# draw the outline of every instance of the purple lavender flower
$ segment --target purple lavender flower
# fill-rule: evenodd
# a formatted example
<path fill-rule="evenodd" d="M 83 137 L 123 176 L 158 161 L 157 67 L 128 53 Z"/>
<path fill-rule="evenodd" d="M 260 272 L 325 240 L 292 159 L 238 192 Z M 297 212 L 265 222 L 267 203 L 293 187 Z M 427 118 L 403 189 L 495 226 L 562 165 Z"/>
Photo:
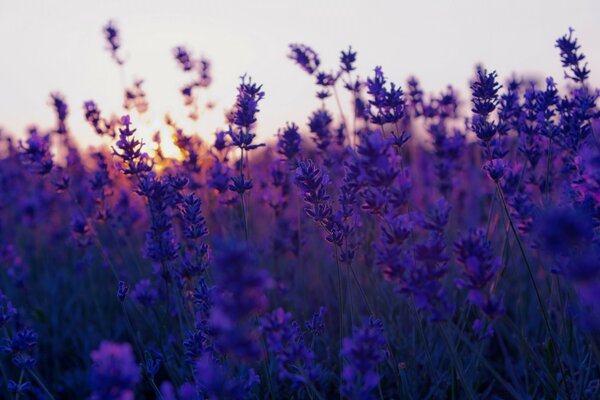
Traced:
<path fill-rule="evenodd" d="M 360 156 L 360 166 L 364 175 L 370 186 L 377 188 L 391 186 L 400 174 L 400 171 L 398 167 L 399 161 L 398 157 L 392 155 L 390 142 L 384 138 L 382 133 L 374 132 L 364 136 L 360 143 L 357 147 L 357 151 Z"/>
<path fill-rule="evenodd" d="M 86 120 L 94 129 L 97 134 L 101 136 L 104 135 L 114 136 L 114 130 L 110 128 L 110 123 L 101 117 L 101 112 L 97 105 L 94 101 L 89 100 L 84 103 L 84 115 Z"/>
<path fill-rule="evenodd" d="M 588 213 L 566 208 L 548 209 L 536 218 L 536 233 L 541 246 L 546 251 L 551 254 L 567 254 L 578 249 L 581 251 L 590 245 L 594 237 L 594 231 L 595 225 L 592 215 Z"/>
<path fill-rule="evenodd" d="M 179 189 L 174 184 L 174 180 L 168 176 L 157 178 L 152 174 L 148 174 L 141 177 L 137 191 L 141 196 L 147 197 L 151 223 L 146 235 L 146 240 L 144 250 L 145 256 L 161 264 L 163 277 L 169 280 L 170 272 L 166 263 L 177 258 L 179 247 L 175 234 L 172 222 L 171 209 L 176 207 L 179 203 L 181 199 Z M 185 179 L 182 184 L 188 183 Z"/>
<path fill-rule="evenodd" d="M 122 302 L 124 301 L 126 296 L 129 291 L 129 286 L 126 282 L 122 281 L 119 281 L 118 283 L 117 298 Z"/>
<path fill-rule="evenodd" d="M 66 134 L 67 132 L 66 119 L 68 115 L 68 106 L 63 95 L 59 92 L 55 92 L 50 95 L 51 100 L 51 104 L 55 111 L 57 119 L 57 126 L 56 133 L 61 134 Z"/>
<path fill-rule="evenodd" d="M 588 78 L 590 71 L 587 67 L 587 62 L 583 63 L 585 56 L 583 53 L 579 52 L 580 46 L 577 41 L 572 35 L 575 29 L 569 28 L 569 33 L 556 40 L 556 47 L 560 49 L 561 62 L 564 68 L 570 70 L 570 75 L 567 71 L 564 76 L 576 82 L 583 83 Z"/>
<path fill-rule="evenodd" d="M 155 304 L 158 300 L 158 291 L 149 279 L 141 279 L 135 286 L 131 293 L 131 298 L 140 304 L 145 307 L 149 307 Z"/>
<path fill-rule="evenodd" d="M 419 222 L 423 229 L 434 232 L 441 233 L 445 230 L 446 226 L 448 223 L 450 215 L 451 207 L 447 200 L 441 197 L 425 214 L 420 220 Z"/>
<path fill-rule="evenodd" d="M 491 318 L 493 318 L 502 312 L 500 302 L 493 297 L 489 287 L 495 277 L 497 272 L 501 265 L 500 258 L 495 256 L 492 250 L 491 244 L 486 238 L 485 232 L 480 229 L 464 234 L 455 244 L 455 249 L 457 262 L 464 268 L 461 274 L 461 278 L 456 280 L 457 287 L 464 288 L 469 290 L 469 300 L 476 305 L 486 314 Z"/>
<path fill-rule="evenodd" d="M 279 379 L 285 380 L 289 381 L 292 390 L 299 390 L 299 388 L 319 378 L 320 368 L 314 361 L 316 357 L 313 351 L 306 345 L 303 334 L 300 332 L 298 324 L 292 319 L 292 315 L 281 308 L 279 308 L 261 318 L 260 323 L 269 351 L 273 354 L 276 360 Z"/>
<path fill-rule="evenodd" d="M 29 129 L 29 136 L 25 142 L 19 141 L 19 153 L 22 163 L 32 172 L 41 175 L 46 175 L 51 171 L 54 164 L 52 159 L 53 155 L 50 151 L 50 137 L 40 135 L 36 128 Z"/>
<path fill-rule="evenodd" d="M 215 160 L 215 161 L 211 167 L 209 173 L 210 177 L 208 178 L 207 183 L 209 187 L 216 190 L 220 193 L 225 193 L 229 188 L 229 182 L 231 178 L 231 173 L 230 168 L 219 160 Z"/>
<path fill-rule="evenodd" d="M 152 354 L 149 351 L 145 351 L 144 356 L 145 359 L 142 365 L 144 371 L 147 377 L 153 380 L 160 368 L 162 362 L 162 358 L 153 358 Z"/>
<path fill-rule="evenodd" d="M 287 123 L 284 129 L 278 129 L 277 138 L 278 138 L 277 147 L 278 147 L 277 152 L 287 160 L 292 161 L 299 152 L 300 150 L 301 137 L 298 131 L 299 129 L 297 125 L 293 123 Z"/>
<path fill-rule="evenodd" d="M 107 45 L 106 46 L 112 57 L 115 62 L 119 65 L 124 64 L 125 60 L 120 57 L 117 53 L 121 46 L 119 31 L 116 25 L 113 21 L 108 21 L 108 23 L 103 27 L 103 31 Z"/>
<path fill-rule="evenodd" d="M 244 399 L 250 397 L 250 392 L 257 378 L 253 369 L 250 370 L 247 377 L 232 377 L 226 366 L 221 364 L 209 355 L 204 355 L 196 364 L 194 369 L 197 382 L 197 387 L 199 391 L 195 398 L 205 398 L 210 400 L 225 399 Z"/>
<path fill-rule="evenodd" d="M 301 44 L 289 44 L 290 52 L 288 57 L 294 61 L 305 71 L 310 75 L 314 74 L 317 70 L 320 64 L 319 58 L 317 54 L 313 49 L 308 46 Z"/>
<path fill-rule="evenodd" d="M 222 130 L 218 130 L 215 134 L 215 140 L 213 146 L 219 153 L 223 152 L 228 146 L 227 140 L 226 140 L 228 133 L 227 131 Z"/>
<path fill-rule="evenodd" d="M 496 81 L 497 75 L 496 70 L 489 73 L 486 70 L 479 66 L 476 71 L 477 75 L 475 81 L 471 84 L 472 96 L 472 102 L 473 106 L 472 111 L 484 118 L 494 111 L 498 103 L 498 92 L 501 87 Z"/>
<path fill-rule="evenodd" d="M 495 136 L 497 129 L 497 124 L 489 119 L 489 115 L 495 110 L 498 103 L 498 92 L 501 87 L 496 81 L 497 75 L 495 71 L 489 73 L 479 65 L 476 71 L 476 78 L 471 84 L 473 112 L 474 114 L 472 122 L 472 126 L 473 130 L 482 143 L 487 143 Z"/>
<path fill-rule="evenodd" d="M 91 352 L 91 358 L 93 363 L 91 375 L 91 382 L 92 394 L 91 399 L 96 400 L 133 400 L 135 396 L 135 388 L 141 379 L 141 369 L 136 363 L 134 355 L 131 346 L 127 343 L 118 343 L 107 341 L 103 341 L 98 349 Z"/>
<path fill-rule="evenodd" d="M 322 100 L 327 98 L 331 95 L 330 88 L 333 88 L 336 83 L 339 76 L 332 73 L 328 73 L 323 71 L 318 71 L 315 77 L 317 86 L 323 88 L 317 92 L 317 98 L 322 99 Z"/>
<path fill-rule="evenodd" d="M 333 120 L 328 111 L 324 109 L 319 109 L 314 112 L 309 119 L 308 125 L 311 132 L 314 134 L 313 139 L 319 150 L 325 152 L 331 143 L 332 139 L 332 134 L 330 126 Z"/>
<path fill-rule="evenodd" d="M 379 383 L 381 377 L 377 370 L 378 365 L 384 361 L 387 357 L 385 349 L 385 340 L 382 321 L 371 317 L 360 327 L 353 327 L 353 333 L 352 337 L 344 338 L 342 346 L 341 354 L 347 361 L 342 372 L 342 384 L 340 388 L 341 394 L 348 397 L 366 399 L 375 397 L 373 392 Z"/>
<path fill-rule="evenodd" d="M 185 197 L 181 209 L 181 213 L 184 224 L 184 236 L 189 239 L 198 239 L 208 234 L 208 230 L 205 219 L 202 214 L 201 206 L 202 204 L 200 199 L 193 193 Z"/>
<path fill-rule="evenodd" d="M 214 267 L 216 282 L 216 289 L 214 293 L 213 306 L 209 323 L 216 333 L 216 341 L 219 349 L 223 352 L 241 359 L 256 359 L 260 357 L 262 351 L 257 338 L 258 333 L 252 322 L 252 317 L 264 312 L 268 305 L 268 301 L 265 292 L 273 284 L 266 270 L 257 268 L 255 255 L 252 249 L 246 244 L 242 242 L 222 242 L 215 248 Z"/>
<path fill-rule="evenodd" d="M 356 58 L 357 53 L 353 51 L 351 46 L 350 45 L 347 51 L 343 51 L 341 52 L 340 61 L 340 69 L 345 72 L 349 73 L 354 70 L 355 70 L 355 66 Z"/>
<path fill-rule="evenodd" d="M 73 216 L 71 223 L 71 230 L 73 237 L 79 246 L 83 247 L 91 245 L 91 235 L 93 235 L 89 222 L 86 218 L 78 214 Z"/>
<path fill-rule="evenodd" d="M 305 321 L 305 326 L 309 333 L 314 336 L 318 336 L 322 334 L 324 330 L 324 323 L 323 318 L 326 311 L 326 307 L 320 307 L 318 312 L 313 314 L 312 319 Z"/>
<path fill-rule="evenodd" d="M 445 236 L 440 232 L 432 231 L 426 239 L 421 241 L 414 246 L 413 253 L 414 261 L 417 265 L 410 265 L 406 269 L 405 276 L 400 286 L 400 291 L 413 295 L 417 308 L 425 310 L 430 313 L 430 319 L 434 321 L 446 320 L 452 313 L 453 309 L 453 305 L 448 302 L 446 293 L 442 285 L 441 280 L 446 274 L 448 269 L 447 264 L 448 258 L 446 250 Z"/>
<path fill-rule="evenodd" d="M 307 215 L 312 218 L 315 222 L 323 225 L 330 234 L 334 234 L 333 212 L 330 200 L 330 196 L 327 192 L 329 181 L 328 175 L 324 173 L 310 160 L 300 160 L 297 165 L 295 180 L 297 184 L 302 191 L 304 200 L 308 205 L 304 208 Z"/>
<path fill-rule="evenodd" d="M 501 135 L 506 135 L 509 131 L 518 129 L 519 119 L 521 116 L 520 98 L 519 89 L 521 88 L 522 82 L 513 77 L 508 82 L 506 86 L 506 92 L 501 95 L 498 102 L 498 117 L 499 121 L 498 128 L 498 133 Z"/>
<path fill-rule="evenodd" d="M 9 392 L 17 394 L 17 395 L 26 393 L 27 391 L 31 391 L 32 387 L 31 383 L 29 381 L 25 381 L 21 383 L 14 382 L 13 380 L 9 380 L 7 384 L 7 388 Z"/>
<path fill-rule="evenodd" d="M 206 321 L 202 321 L 204 325 L 199 325 L 195 330 L 187 332 L 187 336 L 183 343 L 185 351 L 184 352 L 185 362 L 195 369 L 196 364 L 205 354 L 208 355 L 212 353 L 212 348 L 209 335 L 206 328 Z"/>
<path fill-rule="evenodd" d="M 173 49 L 173 54 L 176 60 L 183 71 L 188 71 L 192 70 L 194 66 L 193 61 L 188 51 L 184 46 L 178 46 Z"/>
<path fill-rule="evenodd" d="M 11 339 L 7 338 L 0 342 L 0 350 L 10 356 L 14 365 L 21 369 L 28 369 L 33 367 L 37 363 L 36 354 L 38 343 L 38 334 L 28 328 L 23 328 L 15 333 Z"/>
<path fill-rule="evenodd" d="M 137 139 L 133 136 L 136 130 L 131 128 L 130 116 L 126 115 L 121 118 L 121 123 L 124 127 L 119 129 L 120 134 L 116 146 L 116 150 L 113 146 L 113 154 L 121 159 L 123 163 L 121 166 L 122 171 L 127 175 L 137 175 L 146 173 L 150 171 L 152 167 L 152 163 L 148 155 L 142 152 L 143 142 Z"/>
<path fill-rule="evenodd" d="M 133 82 L 133 85 L 126 88 L 124 94 L 123 107 L 127 110 L 136 110 L 140 114 L 144 114 L 148 109 L 149 105 L 144 88 L 142 87 L 144 83 L 144 79 L 138 79 Z"/>
<path fill-rule="evenodd" d="M 375 74 L 373 78 L 368 78 L 366 82 L 368 93 L 371 97 L 369 101 L 369 113 L 371 122 L 380 125 L 388 123 L 395 123 L 404 117 L 405 102 L 402 89 L 393 83 L 390 84 L 389 89 L 386 87 L 387 81 L 382 71 L 381 67 L 377 66 L 374 70 Z"/>
<path fill-rule="evenodd" d="M 249 78 L 246 81 L 246 75 L 241 77 L 241 82 L 238 88 L 238 93 L 235 107 L 233 123 L 242 129 L 247 133 L 256 121 L 256 114 L 259 110 L 258 107 L 258 103 L 263 99 L 265 94 L 262 90 L 262 85 L 258 85 Z"/>
<path fill-rule="evenodd" d="M 487 161 L 484 165 L 484 169 L 488 175 L 494 182 L 498 182 L 504 175 L 506 168 L 506 164 L 504 160 L 500 159 L 494 159 Z"/>
<path fill-rule="evenodd" d="M 424 100 L 423 96 L 424 94 L 419 82 L 416 77 L 413 76 L 408 79 L 407 84 L 408 89 L 407 96 L 407 105 L 409 110 L 411 110 L 414 117 L 419 117 L 424 115 L 424 111 L 425 107 Z"/>
<path fill-rule="evenodd" d="M 238 177 L 231 177 L 232 184 L 229 185 L 229 190 L 237 193 L 242 196 L 245 192 L 251 190 L 253 186 L 252 180 L 245 178 L 243 173 Z"/>
<path fill-rule="evenodd" d="M 0 328 L 6 325 L 11 319 L 17 315 L 17 311 L 12 304 L 4 294 L 0 290 Z"/>

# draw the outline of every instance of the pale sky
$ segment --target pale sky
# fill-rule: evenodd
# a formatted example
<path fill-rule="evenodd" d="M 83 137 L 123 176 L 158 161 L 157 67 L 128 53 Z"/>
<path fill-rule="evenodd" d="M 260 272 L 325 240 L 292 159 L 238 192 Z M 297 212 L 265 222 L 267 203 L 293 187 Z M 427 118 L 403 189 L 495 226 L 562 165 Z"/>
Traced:
<path fill-rule="evenodd" d="M 104 48 L 102 26 L 111 18 L 120 26 L 124 53 L 127 57 L 126 73 L 129 78 L 145 78 L 151 118 L 159 122 L 165 113 L 182 114 L 182 102 L 178 89 L 187 79 L 173 60 L 172 47 L 182 45 L 212 60 L 214 80 L 208 96 L 217 103 L 216 110 L 200 124 L 201 134 L 208 136 L 223 123 L 222 110 L 233 103 L 239 75 L 247 73 L 264 85 L 266 96 L 260 109 L 258 132 L 264 138 L 270 137 L 287 121 L 294 121 L 305 128 L 308 114 L 318 107 L 313 80 L 286 58 L 289 43 L 307 43 L 319 53 L 326 70 L 338 66 L 339 52 L 351 45 L 358 53 L 358 74 L 367 76 L 379 64 L 391 80 L 404 86 L 408 76 L 415 74 L 427 92 L 442 90 L 449 82 L 459 90 L 463 101 L 468 101 L 467 84 L 477 62 L 497 71 L 503 82 L 512 73 L 563 78 L 555 40 L 573 26 L 589 62 L 592 83 L 600 87 L 600 1 L 541 1 L 400 1 L 316 0 L 288 1 L 284 0 L 244 1 L 223 0 L 167 1 L 83 0 L 23 1 L 0 0 L 0 125 L 19 136 L 31 122 L 50 128 L 54 122 L 54 114 L 48 103 L 49 93 L 58 90 L 65 94 L 70 107 L 69 123 L 78 141 L 83 144 L 94 143 L 94 133 L 84 120 L 82 106 L 85 100 L 94 99 L 104 112 L 122 114 L 122 88 L 118 69 Z"/>

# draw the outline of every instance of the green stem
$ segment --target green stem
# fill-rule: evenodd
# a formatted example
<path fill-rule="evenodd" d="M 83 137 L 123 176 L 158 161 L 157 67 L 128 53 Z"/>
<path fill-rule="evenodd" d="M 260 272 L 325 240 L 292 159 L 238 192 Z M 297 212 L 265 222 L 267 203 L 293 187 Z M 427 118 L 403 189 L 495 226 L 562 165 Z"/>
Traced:
<path fill-rule="evenodd" d="M 32 369 L 29 369 L 27 370 L 34 379 L 46 394 L 49 398 L 51 400 L 55 400 L 54 396 L 53 396 L 47 388 L 39 377 Z"/>
<path fill-rule="evenodd" d="M 390 343 L 388 339 L 388 334 L 384 335 L 388 351 L 392 360 L 392 370 L 394 374 L 397 387 L 400 392 L 401 390 L 401 385 L 399 380 L 400 372 L 398 368 L 399 363 L 396 358 Z M 366 304 L 370 314 L 373 316 L 377 315 L 373 307 L 370 303 L 362 286 L 358 278 L 354 269 L 350 265 L 350 270 L 356 283 L 362 298 L 365 303 Z"/>
<path fill-rule="evenodd" d="M 465 390 L 469 399 L 471 400 L 475 400 L 476 398 L 470 385 L 466 380 L 463 370 L 462 364 L 458 358 L 453 345 L 451 344 L 449 339 L 444 329 L 440 327 L 440 331 L 445 342 L 449 350 L 457 371 L 463 387 Z"/>
<path fill-rule="evenodd" d="M 549 201 L 550 196 L 549 183 L 551 166 L 552 156 L 552 138 L 549 139 L 548 148 L 546 175 L 545 188 L 546 201 Z"/>
<path fill-rule="evenodd" d="M 164 398 L 162 394 L 154 381 L 154 379 L 149 379 L 150 382 L 159 399 L 164 400 Z"/>
<path fill-rule="evenodd" d="M 429 343 L 428 339 L 425 335 L 420 315 L 413 300 L 412 295 L 409 300 L 410 307 L 414 314 L 414 316 L 417 322 L 416 326 L 419 333 L 425 345 L 426 354 L 428 359 L 430 372 L 436 381 L 438 380 L 437 372 L 433 365 L 433 360 Z"/>
<path fill-rule="evenodd" d="M 498 182 L 496 182 L 497 189 L 506 215 L 511 229 L 514 235 L 528 272 L 528 274 L 534 288 L 535 294 L 541 310 L 543 318 L 549 337 L 552 348 L 554 353 L 558 359 L 558 362 L 562 377 L 563 377 L 562 381 L 565 386 L 569 399 L 571 396 L 570 390 L 566 381 L 566 375 L 560 355 L 559 349 L 555 341 L 549 321 L 548 315 L 541 297 L 541 295 L 534 276 L 532 268 L 527 257 L 522 243 L 511 218 L 503 192 Z"/>
<path fill-rule="evenodd" d="M 19 388 L 21 384 L 23 379 L 25 370 L 21 369 L 21 370 L 18 382 L 18 383 Z M 16 394 L 16 400 L 19 400 L 20 394 L 20 390 L 18 390 Z"/>
<path fill-rule="evenodd" d="M 336 260 L 337 273 L 338 285 L 338 300 L 339 322 L 339 349 L 340 353 L 339 357 L 340 365 L 340 374 L 343 367 L 343 359 L 341 355 L 341 349 L 343 337 L 343 329 L 344 323 L 343 319 L 344 315 L 344 307 L 342 289 L 341 268 L 340 268 L 338 252 L 338 246 L 334 244 L 335 252 L 334 256 Z"/>

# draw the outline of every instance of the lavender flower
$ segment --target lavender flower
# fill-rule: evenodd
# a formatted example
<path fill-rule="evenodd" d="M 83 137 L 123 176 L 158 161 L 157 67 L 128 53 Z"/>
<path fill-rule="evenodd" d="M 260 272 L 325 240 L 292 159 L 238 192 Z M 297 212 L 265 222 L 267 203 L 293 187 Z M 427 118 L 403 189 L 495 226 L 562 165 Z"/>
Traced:
<path fill-rule="evenodd" d="M 25 143 L 19 140 L 19 153 L 22 163 L 32 172 L 41 175 L 46 175 L 51 171 L 54 164 L 52 159 L 53 155 L 50 151 L 50 137 L 40 135 L 36 128 L 29 129 L 29 136 Z"/>
<path fill-rule="evenodd" d="M 0 342 L 0 350 L 10 356 L 14 365 L 21 369 L 28 369 L 33 367 L 36 363 L 36 352 L 38 345 L 38 334 L 27 328 L 23 328 L 15 333 L 11 339 L 7 338 Z"/>
<path fill-rule="evenodd" d="M 316 381 L 319 378 L 320 368 L 314 361 L 316 357 L 314 353 L 305 343 L 304 335 L 300 332 L 298 324 L 293 320 L 291 314 L 286 312 L 282 308 L 278 308 L 271 313 L 260 319 L 260 324 L 269 350 L 274 356 L 276 360 L 279 379 L 289 381 L 292 390 L 297 390 L 301 387 L 307 385 L 312 381 Z"/>
<path fill-rule="evenodd" d="M 561 62 L 564 68 L 568 69 L 571 73 L 565 72 L 565 77 L 579 83 L 583 83 L 588 78 L 590 71 L 587 67 L 587 62 L 583 63 L 585 56 L 583 53 L 579 52 L 580 46 L 577 41 L 577 39 L 572 37 L 574 30 L 575 29 L 569 28 L 569 33 L 556 40 L 556 46 L 560 51 Z"/>
<path fill-rule="evenodd" d="M 101 136 L 104 135 L 114 136 L 114 132 L 111 128 L 109 123 L 101 117 L 101 112 L 97 105 L 94 101 L 89 100 L 84 103 L 84 114 L 85 118 L 88 122 L 94 129 L 97 134 Z"/>
<path fill-rule="evenodd" d="M 170 272 L 166 263 L 176 258 L 178 253 L 179 248 L 171 221 L 172 219 L 170 210 L 178 205 L 181 198 L 178 192 L 182 188 L 177 188 L 174 180 L 168 177 L 156 178 L 152 173 L 141 177 L 137 193 L 147 198 L 151 221 L 149 229 L 146 236 L 146 240 L 144 250 L 147 257 L 161 264 L 163 277 L 168 280 Z M 182 184 L 188 183 L 186 179 Z"/>
<path fill-rule="evenodd" d="M 498 182 L 504 175 L 506 168 L 506 164 L 504 160 L 500 159 L 495 159 L 487 161 L 484 165 L 484 169 L 488 174 L 488 175 L 494 182 Z"/>
<path fill-rule="evenodd" d="M 500 302 L 493 297 L 489 287 L 495 277 L 497 272 L 501 265 L 500 258 L 494 256 L 490 243 L 486 238 L 485 232 L 480 229 L 464 235 L 455 243 L 455 247 L 457 262 L 463 266 L 462 277 L 456 280 L 457 287 L 461 288 L 465 288 L 469 290 L 469 300 L 476 305 L 486 314 L 491 318 L 493 318 L 502 312 Z"/>
<path fill-rule="evenodd" d="M 341 52 L 340 61 L 340 69 L 345 72 L 349 73 L 354 70 L 355 70 L 355 66 L 356 58 L 357 53 L 353 51 L 351 46 L 350 45 L 347 51 L 343 51 Z"/>
<path fill-rule="evenodd" d="M 511 130 L 518 129 L 519 119 L 521 117 L 520 98 L 519 90 L 521 87 L 522 82 L 514 78 L 508 81 L 506 88 L 506 92 L 501 95 L 498 102 L 498 117 L 499 121 L 498 128 L 498 133 L 501 135 L 506 135 Z"/>
<path fill-rule="evenodd" d="M 353 333 L 352 337 L 344 338 L 342 346 L 341 354 L 347 361 L 342 372 L 342 385 L 340 389 L 342 395 L 354 398 L 366 399 L 375 397 L 373 392 L 379 383 L 381 377 L 377 371 L 378 365 L 384 361 L 387 357 L 385 349 L 385 340 L 382 321 L 371 317 L 360 327 L 353 327 Z"/>
<path fill-rule="evenodd" d="M 119 281 L 118 283 L 117 298 L 122 302 L 124 301 L 126 296 L 129 291 L 129 286 L 127 283 L 123 281 Z"/>
<path fill-rule="evenodd" d="M 257 377 L 252 368 L 248 373 L 246 377 L 238 377 L 232 378 L 226 366 L 220 364 L 209 355 L 205 355 L 199 360 L 194 368 L 200 394 L 193 398 L 203 397 L 210 400 L 225 399 L 243 399 L 250 398 L 251 394 L 250 391 L 257 381 Z"/>
<path fill-rule="evenodd" d="M 121 166 L 122 171 L 127 175 L 137 175 L 146 173 L 150 171 L 152 167 L 152 163 L 148 155 L 142 152 L 142 150 L 144 143 L 133 136 L 136 130 L 131 128 L 130 116 L 126 115 L 121 118 L 121 122 L 124 128 L 119 128 L 120 135 L 116 145 L 117 148 L 112 147 L 113 154 L 121 159 L 123 163 Z"/>
<path fill-rule="evenodd" d="M 277 146 L 278 148 L 277 152 L 287 160 L 289 161 L 293 160 L 300 150 L 301 137 L 298 131 L 298 126 L 293 123 L 288 123 L 285 128 L 278 130 L 277 138 L 278 138 Z"/>
<path fill-rule="evenodd" d="M 145 307 L 149 307 L 155 304 L 158 300 L 158 291 L 154 286 L 149 279 L 141 279 L 135 286 L 131 294 L 132 299 L 140 304 Z"/>
<path fill-rule="evenodd" d="M 176 60 L 183 71 L 188 71 L 192 70 L 194 66 L 193 61 L 187 49 L 182 46 L 178 46 L 173 49 L 173 54 Z"/>
<path fill-rule="evenodd" d="M 318 336 L 322 334 L 324 330 L 324 323 L 323 318 L 326 311 L 326 307 L 320 307 L 318 313 L 314 313 L 310 320 L 305 321 L 305 326 L 307 330 L 313 337 Z"/>
<path fill-rule="evenodd" d="M 4 294 L 0 290 L 0 328 L 6 325 L 11 319 L 17 315 L 17 311 L 12 304 Z"/>
<path fill-rule="evenodd" d="M 105 37 L 106 42 L 106 46 L 112 57 L 115 62 L 119 65 L 123 65 L 125 61 L 118 55 L 118 51 L 121 46 L 119 31 L 117 27 L 113 21 L 109 21 L 103 28 L 103 32 Z"/>
<path fill-rule="evenodd" d="M 181 212 L 184 224 L 184 236 L 189 239 L 198 239 L 208 234 L 208 230 L 205 219 L 202 214 L 201 206 L 202 204 L 200 199 L 193 193 L 184 198 L 183 204 L 181 208 Z"/>
<path fill-rule="evenodd" d="M 253 184 L 251 180 L 245 178 L 243 173 L 238 177 L 231 177 L 232 184 L 229 185 L 229 190 L 233 191 L 237 193 L 241 196 L 247 191 L 251 190 L 253 188 Z"/>
<path fill-rule="evenodd" d="M 330 126 L 333 120 L 328 111 L 324 109 L 319 109 L 314 112 L 309 119 L 308 125 L 311 132 L 314 134 L 313 139 L 319 150 L 326 152 L 332 140 L 332 134 Z"/>
<path fill-rule="evenodd" d="M 220 193 L 226 192 L 229 188 L 229 182 L 231 178 L 231 173 L 230 168 L 219 160 L 215 160 L 209 171 L 210 176 L 208 179 L 207 183 L 209 187 L 216 190 Z"/>
<path fill-rule="evenodd" d="M 591 215 L 585 212 L 564 208 L 553 209 L 547 210 L 536 218 L 536 231 L 539 242 L 543 249 L 551 254 L 567 254 L 573 251 L 581 251 L 590 245 L 594 237 L 594 232 L 595 224 Z"/>
<path fill-rule="evenodd" d="M 17 394 L 22 394 L 32 389 L 32 384 L 28 381 L 27 381 L 20 383 L 14 382 L 13 380 L 9 380 L 7 384 L 7 387 L 8 391 Z"/>
<path fill-rule="evenodd" d="M 127 343 L 118 343 L 107 341 L 103 341 L 98 349 L 91 353 L 91 357 L 93 364 L 91 376 L 91 380 L 92 394 L 91 399 L 122 400 L 134 400 L 135 388 L 141 379 L 141 369 L 136 363 L 131 346 Z"/>
<path fill-rule="evenodd" d="M 241 83 L 238 87 L 238 94 L 237 96 L 233 120 L 235 125 L 242 129 L 247 133 L 256 121 L 256 114 L 259 110 L 258 107 L 258 103 L 263 99 L 265 94 L 262 90 L 262 85 L 258 85 L 249 77 L 247 81 L 245 75 L 241 77 Z M 242 148 L 237 143 L 233 143 Z M 231 140 L 235 140 L 233 136 Z"/>
<path fill-rule="evenodd" d="M 327 192 L 327 187 L 329 183 L 329 179 L 328 175 L 323 173 L 311 160 L 299 160 L 296 172 L 296 183 L 302 191 L 304 200 L 307 205 L 304 209 L 307 215 L 324 228 L 327 234 L 326 240 L 334 244 L 340 246 L 342 243 L 344 234 L 342 225 L 338 218 L 334 216 L 331 204 L 330 197 Z"/>
<path fill-rule="evenodd" d="M 395 123 L 404 117 L 404 112 L 405 102 L 402 89 L 393 83 L 390 84 L 389 89 L 386 86 L 387 81 L 380 66 L 374 68 L 375 76 L 367 79 L 367 86 L 368 94 L 372 97 L 369 101 L 369 113 L 371 122 L 381 125 L 388 123 Z"/>
<path fill-rule="evenodd" d="M 477 75 L 475 81 L 471 84 L 472 96 L 472 102 L 473 106 L 472 111 L 476 114 L 484 118 L 494 111 L 498 103 L 498 92 L 501 87 L 496 81 L 497 75 L 495 70 L 489 73 L 481 67 L 478 67 L 476 71 Z"/>
<path fill-rule="evenodd" d="M 55 92 L 50 95 L 51 100 L 51 104 L 55 111 L 57 119 L 57 126 L 56 133 L 61 134 L 67 134 L 66 120 L 68 113 L 68 106 L 63 95 L 59 92 Z"/>
<path fill-rule="evenodd" d="M 125 89 L 124 96 L 123 107 L 127 110 L 131 110 L 135 109 L 139 114 L 143 114 L 147 111 L 149 106 L 145 91 L 142 86 L 144 82 L 143 78 L 134 81 L 133 85 Z"/>
<path fill-rule="evenodd" d="M 476 79 L 471 85 L 473 110 L 474 116 L 473 115 L 472 127 L 478 138 L 484 143 L 488 143 L 494 136 L 498 127 L 495 122 L 489 120 L 489 115 L 495 110 L 498 103 L 498 92 L 501 87 L 496 81 L 497 75 L 495 71 L 489 73 L 481 67 L 478 67 L 476 71 Z"/>
<path fill-rule="evenodd" d="M 213 300 L 214 307 L 210 317 L 210 326 L 216 331 L 216 339 L 218 347 L 221 351 L 241 359 L 258 359 L 261 355 L 261 349 L 257 340 L 257 332 L 252 323 L 252 318 L 266 309 L 268 302 L 265 292 L 272 285 L 270 277 L 265 270 L 257 269 L 255 256 L 251 248 L 242 242 L 225 242 L 216 247 L 214 257 L 216 280 L 216 287 Z"/>
<path fill-rule="evenodd" d="M 288 57 L 294 61 L 305 71 L 310 75 L 314 74 L 317 70 L 320 65 L 320 61 L 318 55 L 313 49 L 308 46 L 301 44 L 289 44 L 290 52 Z"/>

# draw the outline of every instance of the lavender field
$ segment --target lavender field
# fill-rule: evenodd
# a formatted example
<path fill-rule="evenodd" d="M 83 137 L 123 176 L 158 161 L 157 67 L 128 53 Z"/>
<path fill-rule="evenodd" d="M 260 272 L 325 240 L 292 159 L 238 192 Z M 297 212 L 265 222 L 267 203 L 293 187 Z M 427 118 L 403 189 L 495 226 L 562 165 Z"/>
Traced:
<path fill-rule="evenodd" d="M 202 119 L 213 106 L 205 101 L 214 76 L 210 60 L 175 42 L 171 57 L 188 83 L 182 87 L 180 108 L 186 111 L 185 123 L 170 115 L 160 115 L 168 129 L 162 136 L 141 122 L 150 105 L 144 81 L 125 75 L 127 38 L 113 20 L 100 29 L 105 42 L 104 56 L 114 60 L 114 74 L 123 77 L 123 108 L 111 110 L 91 98 L 83 104 L 73 104 L 60 92 L 49 93 L 49 104 L 56 118 L 53 126 L 33 125 L 21 136 L 0 130 L 0 399 L 182 399 L 600 399 L 600 110 L 597 105 L 600 93 L 591 83 L 585 49 L 574 30 L 556 33 L 556 42 L 541 44 L 553 49 L 565 75 L 533 80 L 518 72 L 500 76 L 491 64 L 473 66 L 469 93 L 452 88 L 432 93 L 419 83 L 418 71 L 401 82 L 391 82 L 383 68 L 373 65 L 368 76 L 359 76 L 356 67 L 360 49 L 344 48 L 337 54 L 320 54 L 304 43 L 290 43 L 287 56 L 298 68 L 290 80 L 310 76 L 319 105 L 306 119 L 283 123 L 277 132 L 260 131 L 261 112 L 270 92 L 247 71 L 229 78 L 238 88 L 217 132 L 198 132 L 182 127 Z M 102 145 L 80 146 L 79 137 L 97 135 Z M 74 131 L 70 120 L 85 118 L 87 131 Z M 324 59 L 335 61 L 335 71 L 321 66 Z"/>

